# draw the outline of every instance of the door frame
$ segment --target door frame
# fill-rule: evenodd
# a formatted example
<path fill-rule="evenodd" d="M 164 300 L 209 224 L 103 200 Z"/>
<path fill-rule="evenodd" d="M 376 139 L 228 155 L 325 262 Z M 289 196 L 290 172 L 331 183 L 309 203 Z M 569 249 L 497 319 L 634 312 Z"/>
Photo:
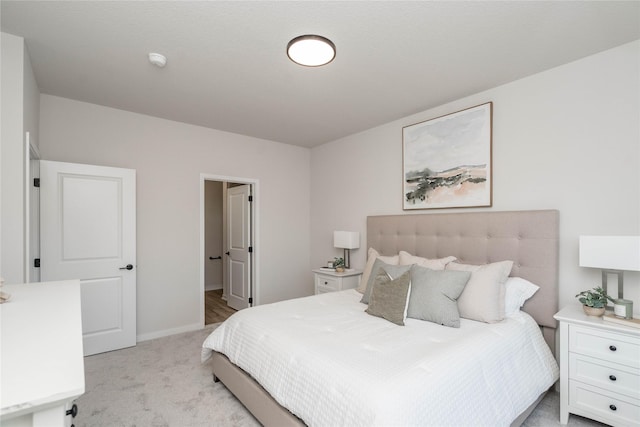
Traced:
<path fill-rule="evenodd" d="M 204 297 L 205 295 L 205 265 L 204 265 L 205 253 L 205 181 L 216 181 L 231 182 L 241 184 L 247 184 L 252 186 L 253 201 L 250 205 L 251 213 L 251 238 L 253 250 L 251 266 L 251 294 L 253 299 L 252 306 L 260 305 L 260 293 L 259 278 L 256 272 L 259 271 L 259 264 L 260 254 L 258 237 L 259 235 L 259 180 L 251 178 L 247 178 L 231 176 L 225 176 L 202 173 L 200 175 L 200 217 L 199 236 L 200 240 L 199 261 L 200 282 L 199 299 L 200 324 L 204 327 L 205 323 Z"/>
<path fill-rule="evenodd" d="M 39 245 L 32 245 L 32 240 L 39 242 L 40 238 L 39 221 L 39 206 L 31 206 L 31 198 L 33 193 L 38 194 L 38 190 L 31 179 L 39 177 L 39 167 L 35 169 L 36 174 L 32 176 L 33 169 L 32 162 L 38 162 L 41 158 L 39 151 L 33 140 L 32 134 L 28 131 L 25 132 L 24 149 L 24 230 L 24 262 L 23 283 L 29 283 L 34 282 L 34 278 L 32 274 L 34 271 L 33 263 L 35 258 L 39 258 Z M 37 215 L 38 224 L 33 224 L 32 217 L 34 213 Z M 36 282 L 40 281 L 38 277 Z"/>

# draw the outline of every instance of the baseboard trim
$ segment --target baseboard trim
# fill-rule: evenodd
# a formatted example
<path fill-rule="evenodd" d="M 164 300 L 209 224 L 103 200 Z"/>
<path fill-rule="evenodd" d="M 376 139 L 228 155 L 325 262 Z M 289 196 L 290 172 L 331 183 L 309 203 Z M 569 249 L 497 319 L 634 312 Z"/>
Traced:
<path fill-rule="evenodd" d="M 181 333 L 193 331 L 203 329 L 203 325 L 199 323 L 194 323 L 196 324 L 186 325 L 181 327 L 168 329 L 149 333 L 137 335 L 136 340 L 138 342 L 140 342 L 164 337 Z"/>

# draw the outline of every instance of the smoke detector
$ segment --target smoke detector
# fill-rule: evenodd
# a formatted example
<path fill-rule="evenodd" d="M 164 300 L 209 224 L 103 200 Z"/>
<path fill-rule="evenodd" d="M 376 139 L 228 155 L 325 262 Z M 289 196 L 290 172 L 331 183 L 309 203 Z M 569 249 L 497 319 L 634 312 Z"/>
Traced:
<path fill-rule="evenodd" d="M 158 53 L 149 53 L 148 56 L 149 62 L 154 65 L 160 68 L 164 68 L 167 62 L 167 58 L 163 55 Z"/>

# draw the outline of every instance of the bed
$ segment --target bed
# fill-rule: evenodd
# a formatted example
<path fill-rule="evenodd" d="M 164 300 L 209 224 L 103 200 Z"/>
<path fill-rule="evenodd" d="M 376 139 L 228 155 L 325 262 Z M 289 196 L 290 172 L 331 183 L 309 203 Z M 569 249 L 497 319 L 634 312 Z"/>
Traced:
<path fill-rule="evenodd" d="M 367 246 L 388 257 L 402 252 L 429 259 L 456 257 L 458 263 L 483 265 L 512 260 L 511 274 L 536 284 L 540 288 L 519 310 L 498 323 L 487 323 L 461 318 L 459 328 L 448 328 L 432 322 L 407 318 L 403 327 L 364 313 L 366 306 L 360 302 L 361 294 L 354 289 L 256 307 L 236 313 L 209 336 L 203 346 L 203 359 L 210 360 L 215 379 L 221 381 L 252 413 L 261 423 L 268 426 L 335 425 L 520 425 L 557 379 L 558 369 L 553 356 L 556 323 L 552 316 L 557 311 L 558 253 L 558 211 L 540 211 L 485 212 L 379 216 L 367 217 Z"/>

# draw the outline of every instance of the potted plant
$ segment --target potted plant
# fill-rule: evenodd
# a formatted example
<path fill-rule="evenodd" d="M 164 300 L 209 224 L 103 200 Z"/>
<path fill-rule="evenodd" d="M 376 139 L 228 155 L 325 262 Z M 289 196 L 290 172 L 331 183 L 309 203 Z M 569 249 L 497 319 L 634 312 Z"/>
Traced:
<path fill-rule="evenodd" d="M 343 258 L 341 257 L 335 257 L 333 263 L 333 267 L 336 271 L 337 272 L 344 272 L 345 270 L 345 262 Z"/>
<path fill-rule="evenodd" d="M 604 314 L 607 303 L 609 301 L 613 302 L 613 299 L 608 295 L 605 292 L 602 287 L 596 287 L 591 290 L 583 291 L 576 295 L 576 297 L 583 305 L 583 309 L 588 316 L 601 316 Z"/>

